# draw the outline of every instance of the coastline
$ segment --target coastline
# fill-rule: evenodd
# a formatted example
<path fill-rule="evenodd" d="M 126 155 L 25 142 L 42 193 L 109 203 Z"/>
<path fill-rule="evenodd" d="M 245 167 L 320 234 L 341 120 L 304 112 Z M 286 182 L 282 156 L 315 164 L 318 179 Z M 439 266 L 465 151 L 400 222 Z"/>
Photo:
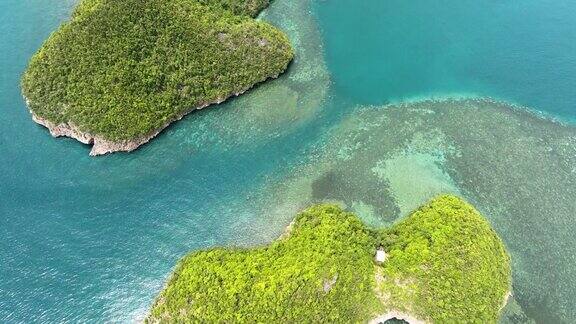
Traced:
<path fill-rule="evenodd" d="M 386 313 L 378 316 L 374 318 L 367 323 L 371 324 L 375 324 L 384 323 L 389 320 L 395 319 L 402 320 L 411 324 L 426 324 L 431 322 L 422 320 L 408 313 L 402 312 L 398 310 L 391 310 Z M 508 290 L 504 296 L 502 304 L 499 311 L 501 317 L 503 310 L 508 303 L 509 300 L 512 295 L 512 290 Z"/>
<path fill-rule="evenodd" d="M 405 321 L 409 323 L 410 324 L 423 324 L 430 323 L 417 318 L 411 315 L 395 310 L 392 310 L 388 312 L 373 319 L 369 321 L 369 324 L 375 324 L 384 323 L 389 320 L 396 319 Z"/>
<path fill-rule="evenodd" d="M 269 77 L 239 91 L 232 93 L 226 97 L 222 98 L 217 98 L 213 101 L 205 103 L 185 111 L 177 115 L 173 118 L 169 120 L 160 127 L 143 136 L 129 140 L 112 141 L 96 134 L 81 131 L 78 126 L 70 122 L 57 124 L 39 116 L 30 109 L 30 100 L 24 96 L 24 99 L 34 122 L 47 128 L 52 136 L 56 138 L 61 137 L 67 137 L 75 139 L 80 142 L 87 145 L 92 145 L 89 156 L 97 156 L 117 152 L 129 152 L 134 151 L 154 138 L 171 124 L 183 118 L 190 113 L 196 110 L 200 110 L 212 105 L 217 105 L 233 97 L 240 96 L 255 86 L 271 79 L 275 79 L 288 68 L 288 67 L 278 74 Z"/>

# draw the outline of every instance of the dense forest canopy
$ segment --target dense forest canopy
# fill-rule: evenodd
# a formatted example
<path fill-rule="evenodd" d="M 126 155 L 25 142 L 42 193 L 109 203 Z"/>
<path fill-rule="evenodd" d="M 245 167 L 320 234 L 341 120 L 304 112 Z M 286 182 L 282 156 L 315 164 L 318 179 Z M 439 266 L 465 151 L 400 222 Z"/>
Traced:
<path fill-rule="evenodd" d="M 220 248 L 196 252 L 185 257 L 178 265 L 172 277 L 152 308 L 148 321 L 239 322 L 337 322 L 341 323 L 364 322 L 390 311 L 399 311 L 426 321 L 458 323 L 463 322 L 496 323 L 506 294 L 510 290 L 511 280 L 509 257 L 502 242 L 487 222 L 472 206 L 455 196 L 442 196 L 433 200 L 390 229 L 375 230 L 367 228 L 356 216 L 333 205 L 321 205 L 310 208 L 297 216 L 286 235 L 266 247 L 250 249 Z M 383 264 L 374 262 L 374 252 L 382 246 L 389 255 Z"/>
<path fill-rule="evenodd" d="M 267 23 L 252 19 L 269 1 L 257 0 L 84 0 L 78 5 L 71 19 L 51 35 L 31 61 L 22 81 L 23 92 L 33 113 L 55 124 L 68 123 L 87 133 L 97 135 L 111 141 L 128 140 L 147 135 L 161 128 L 194 108 L 221 101 L 285 70 L 294 55 L 286 35 Z"/>

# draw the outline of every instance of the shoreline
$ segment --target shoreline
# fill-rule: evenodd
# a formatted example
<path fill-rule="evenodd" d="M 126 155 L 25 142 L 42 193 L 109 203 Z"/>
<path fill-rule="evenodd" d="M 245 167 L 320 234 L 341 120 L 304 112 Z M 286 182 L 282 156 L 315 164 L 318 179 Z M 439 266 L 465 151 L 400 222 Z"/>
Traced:
<path fill-rule="evenodd" d="M 392 310 L 388 312 L 373 319 L 368 322 L 370 324 L 375 324 L 384 323 L 389 320 L 395 319 L 402 320 L 409 323 L 410 324 L 424 324 L 428 323 L 428 322 L 421 320 L 411 315 L 396 310 Z"/>
<path fill-rule="evenodd" d="M 117 152 L 129 152 L 134 151 L 154 138 L 172 123 L 180 120 L 190 113 L 196 110 L 200 110 L 213 105 L 217 105 L 231 98 L 239 96 L 260 84 L 277 78 L 289 68 L 289 65 L 285 70 L 276 75 L 271 76 L 248 87 L 238 92 L 233 93 L 224 98 L 218 98 L 214 101 L 202 104 L 194 108 L 185 111 L 177 115 L 158 128 L 145 135 L 135 139 L 115 141 L 108 140 L 101 136 L 79 130 L 79 127 L 70 122 L 57 124 L 39 116 L 30 109 L 29 99 L 24 96 L 24 99 L 34 122 L 47 128 L 52 136 L 56 138 L 61 137 L 67 137 L 75 139 L 80 142 L 87 145 L 92 145 L 89 156 L 97 156 Z M 421 98 L 417 100 L 410 100 L 387 104 L 381 107 L 385 108 L 392 107 L 402 107 L 414 104 L 430 102 L 442 102 L 451 101 L 455 102 L 468 101 L 483 103 L 489 103 L 497 105 L 506 105 L 512 112 L 519 113 L 526 113 L 530 116 L 538 119 L 548 121 L 565 126 L 576 126 L 576 121 L 573 123 L 558 116 L 523 106 L 489 97 L 463 97 L 459 98 L 447 97 L 442 98 Z"/>
<path fill-rule="evenodd" d="M 202 104 L 178 114 L 158 128 L 153 130 L 146 135 L 130 140 L 123 140 L 115 141 L 109 140 L 99 135 L 81 131 L 79 127 L 70 122 L 66 122 L 57 124 L 37 115 L 30 107 L 30 100 L 24 96 L 24 99 L 30 113 L 33 121 L 42 126 L 46 127 L 54 138 L 63 137 L 67 137 L 75 139 L 80 142 L 87 145 L 92 145 L 89 156 L 97 156 L 117 152 L 129 152 L 134 151 L 154 138 L 165 129 L 173 123 L 180 120 L 190 113 L 196 110 L 200 110 L 213 105 L 217 105 L 233 97 L 239 96 L 254 87 L 269 80 L 276 79 L 290 67 L 288 66 L 278 74 L 270 76 L 247 87 L 237 92 L 234 92 L 223 98 L 217 98 L 213 101 Z"/>
<path fill-rule="evenodd" d="M 386 313 L 378 316 L 372 319 L 367 323 L 372 324 L 377 324 L 384 323 L 389 320 L 395 319 L 402 320 L 411 324 L 426 324 L 430 322 L 419 319 L 416 317 L 407 313 L 402 312 L 397 310 L 391 310 Z M 500 317 L 502 314 L 502 312 L 508 303 L 509 300 L 512 295 L 512 290 L 508 290 L 504 296 L 502 304 L 499 309 Z"/>

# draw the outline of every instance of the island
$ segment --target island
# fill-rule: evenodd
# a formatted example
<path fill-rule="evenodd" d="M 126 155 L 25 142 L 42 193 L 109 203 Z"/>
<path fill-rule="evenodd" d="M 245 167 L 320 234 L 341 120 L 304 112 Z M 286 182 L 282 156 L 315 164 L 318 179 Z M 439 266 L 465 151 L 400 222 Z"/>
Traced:
<path fill-rule="evenodd" d="M 451 195 L 442 195 L 430 201 L 390 228 L 370 229 L 353 214 L 331 204 L 313 206 L 297 215 L 284 234 L 268 246 L 248 249 L 236 248 L 216 248 L 194 252 L 182 259 L 155 302 L 146 321 L 151 323 L 164 322 L 307 322 L 337 322 L 341 323 L 364 322 L 380 323 L 392 319 L 403 320 L 412 323 L 446 323 L 461 322 L 496 323 L 511 291 L 510 258 L 500 238 L 478 211 L 462 199 Z"/>
<path fill-rule="evenodd" d="M 238 96 L 258 83 L 277 76 L 285 71 L 293 57 L 293 50 L 286 35 L 270 24 L 254 19 L 268 4 L 267 0 L 82 0 L 74 11 L 70 20 L 53 33 L 32 58 L 22 78 L 22 92 L 34 121 L 48 128 L 53 136 L 69 136 L 92 146 L 91 155 L 99 155 L 117 151 L 132 151 L 148 141 L 170 124 L 193 110 L 219 103 L 232 96 Z"/>

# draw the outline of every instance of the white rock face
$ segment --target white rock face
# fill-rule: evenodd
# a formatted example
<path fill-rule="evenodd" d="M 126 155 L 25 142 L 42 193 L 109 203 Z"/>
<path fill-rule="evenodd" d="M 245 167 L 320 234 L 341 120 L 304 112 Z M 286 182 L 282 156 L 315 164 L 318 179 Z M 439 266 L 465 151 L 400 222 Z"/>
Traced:
<path fill-rule="evenodd" d="M 376 254 L 375 258 L 376 262 L 381 263 L 385 262 L 387 256 L 384 250 L 380 249 L 378 249 L 376 253 Z"/>

